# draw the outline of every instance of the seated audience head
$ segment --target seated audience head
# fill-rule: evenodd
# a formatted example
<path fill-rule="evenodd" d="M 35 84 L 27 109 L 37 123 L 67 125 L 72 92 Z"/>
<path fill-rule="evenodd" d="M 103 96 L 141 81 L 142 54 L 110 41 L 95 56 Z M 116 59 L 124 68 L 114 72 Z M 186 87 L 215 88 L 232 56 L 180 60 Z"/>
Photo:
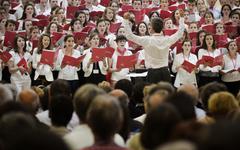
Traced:
<path fill-rule="evenodd" d="M 73 106 L 71 97 L 64 95 L 57 95 L 53 97 L 52 98 L 50 102 L 49 109 L 49 116 L 51 119 L 52 124 L 55 126 L 62 126 L 66 127 L 70 121 L 72 117 L 73 111 Z"/>
<path fill-rule="evenodd" d="M 194 101 L 195 106 L 196 105 L 198 101 L 199 96 L 199 92 L 197 88 L 197 87 L 192 84 L 185 84 L 181 86 L 177 89 L 178 92 L 181 91 L 186 93 L 193 97 L 196 101 Z"/>
<path fill-rule="evenodd" d="M 50 86 L 50 92 L 49 90 L 50 94 L 49 92 L 50 97 L 52 97 L 56 95 L 61 94 L 69 96 L 73 95 L 72 94 L 70 87 L 67 81 L 62 79 L 58 79 L 54 81 L 53 81 L 51 85 Z"/>
<path fill-rule="evenodd" d="M 151 27 L 153 33 L 161 33 L 163 28 L 163 22 L 161 18 L 153 18 L 151 21 L 151 25 L 152 29 Z"/>
<path fill-rule="evenodd" d="M 166 103 L 164 103 L 158 107 L 149 111 L 145 120 L 141 135 L 140 136 L 140 141 L 142 145 L 145 149 L 154 149 L 163 144 L 169 141 L 171 133 L 175 127 L 181 120 L 181 118 L 178 112 L 174 106 L 170 104 Z"/>
<path fill-rule="evenodd" d="M 107 93 L 106 92 L 95 85 L 91 84 L 85 84 L 77 90 L 74 96 L 73 102 L 74 106 L 74 110 L 75 110 L 79 118 L 80 122 L 85 123 L 86 123 L 86 115 L 90 105 L 94 98 L 99 95 L 103 94 Z"/>
<path fill-rule="evenodd" d="M 182 119 L 188 121 L 197 119 L 196 118 L 196 117 L 194 105 L 195 99 L 191 96 L 187 94 L 184 92 L 178 92 L 174 94 L 169 96 L 166 101 L 166 102 L 170 103 L 175 106 L 182 118 Z"/>
<path fill-rule="evenodd" d="M 128 96 L 130 98 L 132 95 L 132 91 L 133 87 L 132 82 L 126 79 L 122 79 L 122 80 L 117 81 L 114 88 L 116 89 L 120 89 L 124 91 Z"/>
<path fill-rule="evenodd" d="M 107 93 L 111 92 L 113 90 L 110 83 L 106 81 L 102 81 L 102 82 L 98 84 L 98 87 L 102 89 Z"/>
<path fill-rule="evenodd" d="M 13 95 L 9 88 L 2 84 L 0 84 L 0 105 L 1 105 L 6 102 L 9 101 L 13 101 L 14 99 L 13 100 Z"/>
<path fill-rule="evenodd" d="M 21 103 L 33 112 L 34 114 L 37 113 L 40 103 L 39 101 L 39 97 L 36 92 L 31 89 L 24 89 L 17 95 L 17 99 L 16 100 Z"/>
<path fill-rule="evenodd" d="M 107 95 L 99 95 L 94 98 L 94 99 L 89 108 L 87 115 L 87 121 L 92 130 L 94 134 L 96 142 L 97 141 L 108 142 L 112 142 L 115 133 L 117 133 L 121 126 L 123 119 L 123 114 L 122 109 L 118 100 L 115 98 L 111 96 Z"/>
<path fill-rule="evenodd" d="M 239 107 L 238 101 L 236 99 L 231 93 L 227 92 L 219 92 L 212 94 L 209 99 L 208 104 L 208 109 L 209 115 L 210 115 L 215 119 L 226 119 L 227 114 L 231 111 L 235 109 L 238 109 Z"/>
<path fill-rule="evenodd" d="M 171 84 L 168 82 L 162 81 L 157 84 L 157 85 L 164 90 L 166 90 L 170 96 L 172 94 L 175 92 L 175 89 L 172 84 Z"/>
<path fill-rule="evenodd" d="M 202 89 L 200 93 L 200 97 L 205 109 L 207 110 L 208 108 L 208 101 L 211 95 L 217 92 L 223 91 L 227 91 L 227 87 L 224 84 L 216 82 L 213 82 L 206 84 Z"/>

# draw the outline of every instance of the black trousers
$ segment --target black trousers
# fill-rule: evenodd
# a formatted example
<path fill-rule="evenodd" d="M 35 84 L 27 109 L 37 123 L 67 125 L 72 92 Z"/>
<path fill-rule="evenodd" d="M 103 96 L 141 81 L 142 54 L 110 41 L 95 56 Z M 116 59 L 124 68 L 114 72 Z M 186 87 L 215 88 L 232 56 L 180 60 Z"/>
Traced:
<path fill-rule="evenodd" d="M 229 92 L 230 92 L 236 96 L 237 96 L 237 95 L 240 90 L 240 81 L 236 81 L 234 82 L 224 82 L 224 83 L 227 87 Z"/>
<path fill-rule="evenodd" d="M 152 69 L 148 69 L 147 80 L 147 82 L 152 83 L 157 83 L 161 81 L 165 81 L 171 83 L 171 79 L 170 72 L 168 67 L 161 67 L 163 68 Z"/>

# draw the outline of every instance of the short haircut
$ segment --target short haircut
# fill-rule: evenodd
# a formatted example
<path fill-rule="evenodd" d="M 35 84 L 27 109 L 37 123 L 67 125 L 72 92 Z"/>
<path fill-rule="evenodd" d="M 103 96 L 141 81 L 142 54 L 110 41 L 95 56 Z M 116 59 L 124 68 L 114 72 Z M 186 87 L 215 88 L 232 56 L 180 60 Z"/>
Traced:
<path fill-rule="evenodd" d="M 100 95 L 96 97 L 95 98 L 89 108 L 87 115 L 87 121 L 93 132 L 95 136 L 96 136 L 102 139 L 101 140 L 105 141 L 111 139 L 116 132 L 120 129 L 123 119 L 123 114 L 122 109 L 118 100 L 114 97 L 107 95 Z"/>
<path fill-rule="evenodd" d="M 85 122 L 86 120 L 86 115 L 90 105 L 94 98 L 98 95 L 105 94 L 105 92 L 104 90 L 100 88 L 95 85 L 91 84 L 85 84 L 77 90 L 75 94 L 73 99 L 74 107 L 75 110 L 81 122 Z"/>
<path fill-rule="evenodd" d="M 153 18 L 151 21 L 151 25 L 153 30 L 157 33 L 161 33 L 161 32 L 163 28 L 163 22 L 161 18 Z"/>
<path fill-rule="evenodd" d="M 73 112 L 73 106 L 71 97 L 64 95 L 57 95 L 53 97 L 52 98 L 50 102 L 49 110 L 49 114 L 51 119 L 52 124 L 56 126 L 64 126 L 66 127 L 70 120 L 71 120 Z"/>
<path fill-rule="evenodd" d="M 50 97 L 52 97 L 56 95 L 61 94 L 70 96 L 72 95 L 70 87 L 67 81 L 62 79 L 58 79 L 54 81 L 53 81 L 51 85 L 50 86 Z"/>

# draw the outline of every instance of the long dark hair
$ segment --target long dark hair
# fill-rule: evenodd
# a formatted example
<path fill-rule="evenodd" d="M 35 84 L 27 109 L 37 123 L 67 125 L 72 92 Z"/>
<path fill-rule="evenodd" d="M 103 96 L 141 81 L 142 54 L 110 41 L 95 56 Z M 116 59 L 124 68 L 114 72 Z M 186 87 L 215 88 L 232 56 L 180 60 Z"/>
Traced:
<path fill-rule="evenodd" d="M 215 40 L 213 35 L 209 33 L 206 33 L 206 35 L 204 37 L 202 48 L 208 50 L 207 44 L 206 41 L 206 37 L 208 36 L 212 36 L 213 40 L 213 43 L 211 47 L 214 49 L 216 49 L 216 45 Z"/>
<path fill-rule="evenodd" d="M 38 54 L 41 54 L 43 49 L 43 43 L 42 42 L 44 36 L 45 38 L 45 36 L 49 38 L 50 42 L 47 48 L 45 49 L 50 50 L 51 48 L 51 38 L 49 34 L 42 34 L 38 42 L 38 46 L 37 51 Z"/>
<path fill-rule="evenodd" d="M 33 7 L 33 11 L 34 11 L 32 16 L 35 17 L 36 16 L 35 9 L 34 5 L 31 3 L 27 3 L 24 7 L 23 12 L 23 16 L 22 14 L 21 20 L 27 19 L 26 18 L 27 16 L 25 10 L 26 12 L 26 8 L 29 6 L 32 6 Z"/>
<path fill-rule="evenodd" d="M 17 52 L 18 52 L 19 48 L 18 50 L 17 40 L 20 38 L 21 38 L 25 41 L 25 45 L 24 46 L 23 51 L 26 52 L 26 38 L 25 37 L 21 35 L 17 35 L 14 40 L 14 51 Z"/>
<path fill-rule="evenodd" d="M 144 24 L 146 28 L 146 30 L 145 35 L 149 35 L 148 27 L 146 23 L 143 21 L 141 22 L 137 25 L 136 31 L 136 35 L 140 35 L 140 33 L 139 28 L 141 24 Z"/>

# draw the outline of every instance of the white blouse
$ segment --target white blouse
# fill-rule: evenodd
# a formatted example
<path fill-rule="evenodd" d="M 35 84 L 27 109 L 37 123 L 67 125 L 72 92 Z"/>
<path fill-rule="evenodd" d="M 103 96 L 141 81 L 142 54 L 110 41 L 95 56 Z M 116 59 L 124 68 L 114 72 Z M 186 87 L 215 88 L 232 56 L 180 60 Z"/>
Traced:
<path fill-rule="evenodd" d="M 237 52 L 237 56 L 235 60 L 231 59 L 229 56 L 229 54 L 224 55 L 224 65 L 223 70 L 229 70 L 236 69 L 236 70 L 240 68 L 240 54 L 238 53 Z M 225 82 L 229 82 L 240 81 L 240 72 L 238 71 L 235 71 L 227 73 L 223 75 L 222 76 L 222 80 Z"/>
<path fill-rule="evenodd" d="M 38 66 L 39 61 L 40 63 L 41 58 L 41 54 L 38 54 L 37 52 L 37 48 L 35 48 L 33 52 L 32 59 L 33 57 L 33 60 L 32 65 L 35 70 L 36 68 L 34 79 L 35 80 L 37 79 L 39 75 L 41 75 L 45 76 L 46 80 L 51 82 L 52 81 L 54 80 L 52 71 L 52 67 L 46 64 L 39 64 Z"/>
<path fill-rule="evenodd" d="M 11 74 L 11 80 L 19 80 L 17 81 L 26 80 L 31 80 L 30 77 L 29 73 L 27 73 L 27 72 L 23 74 L 22 74 L 19 70 Z M 11 49 L 10 53 L 12 56 L 13 57 L 9 60 L 13 61 L 13 62 L 16 67 L 17 65 L 20 61 L 22 58 L 18 53 L 12 50 Z M 27 62 L 28 65 L 31 61 L 32 63 L 32 57 L 30 53 L 29 52 L 25 52 L 23 56 L 23 57 Z"/>
<path fill-rule="evenodd" d="M 83 68 L 82 68 L 84 72 L 84 77 L 88 77 L 93 73 L 99 74 L 97 73 L 99 73 L 98 70 L 93 70 L 93 63 L 89 65 L 89 68 L 87 65 L 90 60 L 92 57 L 92 53 L 90 48 L 86 50 L 82 53 L 87 55 L 85 57 L 83 60 L 83 64 L 82 62 Z M 107 63 L 105 67 L 103 64 L 103 61 L 99 61 L 98 64 L 100 69 L 100 73 L 104 75 L 108 74 L 107 73 L 108 66 Z"/>
<path fill-rule="evenodd" d="M 131 80 L 131 78 L 126 75 L 129 73 L 129 68 L 124 68 L 122 69 L 118 72 L 113 72 L 111 78 L 111 80 L 117 81 L 122 79 L 126 79 Z M 112 57 L 112 69 L 118 69 L 116 68 L 117 64 L 117 59 L 120 54 L 115 50 L 115 51 Z M 132 55 L 132 52 L 127 50 L 124 54 L 124 56 L 127 56 Z"/>
<path fill-rule="evenodd" d="M 190 73 L 185 70 L 186 69 L 180 68 L 179 68 L 178 72 L 176 69 L 176 68 L 181 65 L 183 64 L 184 60 L 185 60 L 195 65 L 196 65 L 197 61 L 198 61 L 197 56 L 191 53 L 190 53 L 189 57 L 184 57 L 183 53 L 179 53 L 179 55 L 178 53 L 174 59 L 172 67 L 172 70 L 175 74 L 177 71 L 177 73 L 176 78 L 174 84 L 175 87 L 179 87 L 183 84 L 187 84 L 188 83 L 193 84 L 197 86 L 196 73 L 197 72 L 193 71 Z"/>
<path fill-rule="evenodd" d="M 61 68 L 62 61 L 64 57 L 65 54 L 63 49 L 60 49 L 58 55 L 58 57 L 56 63 L 56 70 L 59 70 L 58 78 L 60 79 L 71 80 L 78 80 L 78 76 L 77 71 L 81 70 L 80 69 L 80 66 L 79 68 L 74 66 L 68 65 L 67 65 L 63 68 Z M 73 50 L 71 58 L 72 57 L 77 58 L 81 56 L 79 51 L 75 50 Z"/>

